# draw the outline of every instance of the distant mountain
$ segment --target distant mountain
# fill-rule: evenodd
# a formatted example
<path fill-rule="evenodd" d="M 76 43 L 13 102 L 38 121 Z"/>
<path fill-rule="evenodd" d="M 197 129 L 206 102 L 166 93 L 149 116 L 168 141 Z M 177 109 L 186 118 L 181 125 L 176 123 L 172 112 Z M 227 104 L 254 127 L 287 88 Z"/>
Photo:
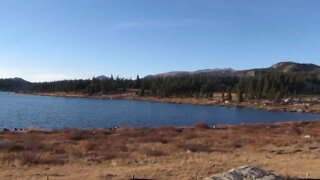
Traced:
<path fill-rule="evenodd" d="M 6 79 L 0 79 L 0 91 L 14 91 L 22 89 L 29 87 L 32 83 L 29 82 L 21 78 L 8 78 Z"/>
<path fill-rule="evenodd" d="M 0 79 L 0 81 L 5 82 L 10 82 L 18 84 L 31 84 L 31 82 L 30 82 L 18 77 L 14 77 L 16 78 L 10 78 Z"/>
<path fill-rule="evenodd" d="M 25 80 L 21 78 L 16 77 L 14 78 L 10 78 L 6 80 L 11 80 L 22 83 L 29 84 L 30 84 L 30 82 Z"/>
<path fill-rule="evenodd" d="M 298 72 L 319 72 L 320 74 L 320 66 L 313 64 L 308 64 L 292 62 L 280 62 L 275 64 L 270 67 L 266 68 L 254 69 L 239 71 L 235 74 L 238 76 L 254 76 L 258 74 L 268 73 L 277 72 L 287 73 Z"/>
<path fill-rule="evenodd" d="M 282 62 L 275 64 L 269 68 L 277 71 L 286 72 L 292 72 L 309 71 L 319 71 L 320 73 L 320 66 L 313 64 L 307 64 L 291 62 Z"/>
<path fill-rule="evenodd" d="M 240 70 L 238 71 L 231 68 L 219 69 L 208 69 L 193 71 L 175 71 L 146 76 L 145 78 L 152 78 L 163 77 L 161 78 L 170 77 L 179 77 L 187 75 L 213 76 L 228 76 L 247 77 L 254 76 L 258 74 L 272 72 L 282 72 L 286 73 L 293 72 L 319 72 L 320 74 L 320 66 L 313 64 L 307 64 L 291 62 L 282 62 L 275 64 L 270 67 L 245 70 Z"/>
<path fill-rule="evenodd" d="M 199 70 L 192 73 L 196 75 L 198 74 L 207 75 L 215 75 L 219 76 L 230 75 L 236 72 L 235 70 L 230 68 L 221 69 L 215 68 L 217 69 L 209 69 Z"/>
<path fill-rule="evenodd" d="M 233 75 L 236 71 L 230 68 L 225 68 L 227 69 L 208 69 L 193 71 L 175 71 L 153 75 L 146 76 L 146 78 L 150 78 L 161 77 L 163 78 L 168 77 L 179 77 L 187 75 L 199 75 L 216 76 L 224 76 Z"/>
<path fill-rule="evenodd" d="M 95 77 L 98 79 L 102 81 L 102 80 L 106 80 L 110 79 L 110 78 L 104 75 L 99 75 L 101 76 Z"/>

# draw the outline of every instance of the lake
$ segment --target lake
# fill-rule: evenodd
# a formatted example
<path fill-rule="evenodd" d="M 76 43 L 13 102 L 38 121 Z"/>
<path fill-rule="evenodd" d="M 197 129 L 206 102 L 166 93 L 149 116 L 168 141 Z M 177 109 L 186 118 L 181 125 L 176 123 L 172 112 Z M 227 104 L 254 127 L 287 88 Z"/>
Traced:
<path fill-rule="evenodd" d="M 83 128 L 107 128 L 117 126 L 127 126 L 138 127 L 145 126 L 149 127 L 166 126 L 184 126 L 191 125 L 197 122 L 203 122 L 209 124 L 229 124 L 252 123 L 269 123 L 285 121 L 308 120 L 320 119 L 320 115 L 313 114 L 270 111 L 258 110 L 242 108 L 243 109 L 211 106 L 189 105 L 162 103 L 128 100 L 108 100 L 75 98 L 53 97 L 25 95 L 4 92 L 0 92 L 0 128 L 37 128 L 50 129 L 70 127 Z"/>

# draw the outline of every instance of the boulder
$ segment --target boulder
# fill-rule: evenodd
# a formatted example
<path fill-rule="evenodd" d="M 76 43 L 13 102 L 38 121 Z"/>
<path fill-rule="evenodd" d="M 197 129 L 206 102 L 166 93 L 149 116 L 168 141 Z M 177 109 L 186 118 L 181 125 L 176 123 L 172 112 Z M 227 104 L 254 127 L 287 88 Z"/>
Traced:
<path fill-rule="evenodd" d="M 203 180 L 284 180 L 284 178 L 275 175 L 271 173 L 269 173 L 263 170 L 256 167 L 250 166 L 244 166 L 237 168 L 229 170 L 229 171 L 224 173 L 218 174 L 206 178 Z"/>

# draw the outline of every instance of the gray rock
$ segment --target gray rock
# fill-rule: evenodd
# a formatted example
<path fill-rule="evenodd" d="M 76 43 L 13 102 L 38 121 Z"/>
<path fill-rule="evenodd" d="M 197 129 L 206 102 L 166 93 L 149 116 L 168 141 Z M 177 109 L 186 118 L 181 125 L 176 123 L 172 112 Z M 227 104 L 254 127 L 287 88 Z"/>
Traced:
<path fill-rule="evenodd" d="M 243 166 L 241 167 L 229 170 L 228 172 L 223 173 L 214 175 L 210 177 L 205 178 L 204 180 L 284 180 L 284 178 L 275 175 L 271 173 L 269 173 L 263 170 L 256 167 L 250 166 Z"/>

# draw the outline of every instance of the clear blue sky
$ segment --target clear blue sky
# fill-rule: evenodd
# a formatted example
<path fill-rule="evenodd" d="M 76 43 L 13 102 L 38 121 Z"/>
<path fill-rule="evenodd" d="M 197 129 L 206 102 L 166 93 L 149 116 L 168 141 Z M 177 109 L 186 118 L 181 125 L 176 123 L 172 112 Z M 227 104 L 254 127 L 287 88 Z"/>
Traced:
<path fill-rule="evenodd" d="M 220 68 L 231 67 L 237 69 L 243 69 L 268 66 L 279 61 L 288 60 L 320 64 L 320 1 L 314 0 L 149 0 L 0 0 L 0 78 L 13 77 L 17 76 L 32 81 L 39 81 L 80 78 L 88 78 L 102 74 L 134 78 L 137 74 L 141 76 L 175 70 L 193 70 L 209 68 Z"/>

